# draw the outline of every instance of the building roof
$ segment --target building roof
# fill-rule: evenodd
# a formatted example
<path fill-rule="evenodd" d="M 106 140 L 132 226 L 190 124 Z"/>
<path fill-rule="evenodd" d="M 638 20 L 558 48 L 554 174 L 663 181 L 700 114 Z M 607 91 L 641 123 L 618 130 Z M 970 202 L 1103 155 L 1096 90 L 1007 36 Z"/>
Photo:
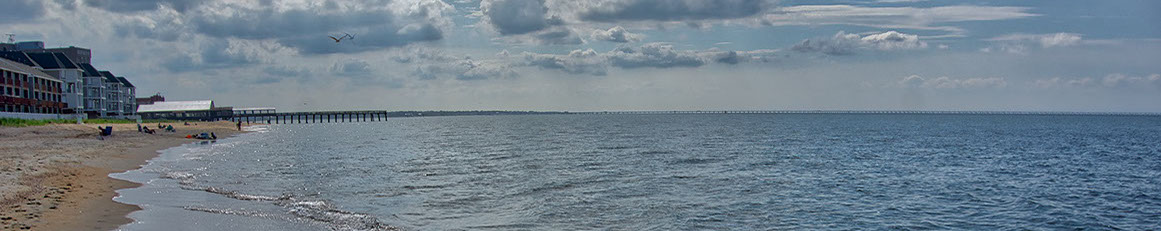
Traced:
<path fill-rule="evenodd" d="M 83 63 L 79 65 L 84 72 L 83 75 L 85 77 L 100 77 L 102 76 L 96 68 L 91 65 L 87 63 Z"/>
<path fill-rule="evenodd" d="M 17 72 L 41 77 L 53 80 L 57 80 L 57 79 L 38 69 L 34 67 L 26 65 L 22 63 L 7 59 L 0 58 L 0 68 L 6 69 L 13 72 Z"/>
<path fill-rule="evenodd" d="M 120 83 L 120 80 L 116 79 L 118 78 L 110 72 L 108 71 L 99 71 L 100 75 L 105 78 L 107 84 L 108 83 Z"/>
<path fill-rule="evenodd" d="M 214 105 L 212 100 L 200 100 L 198 101 L 170 101 L 156 102 L 153 104 L 139 106 L 137 111 L 138 113 L 161 112 L 195 111 L 205 111 L 212 110 Z"/>
<path fill-rule="evenodd" d="M 61 63 L 64 68 L 71 69 L 80 69 L 80 67 L 73 62 L 68 56 L 63 53 L 59 52 L 53 52 L 52 54 L 55 56 L 57 60 Z"/>
<path fill-rule="evenodd" d="M 0 58 L 6 59 L 20 63 L 24 65 L 36 67 L 38 65 L 30 59 L 24 52 L 16 51 L 5 51 L 0 53 Z"/>
<path fill-rule="evenodd" d="M 7 51 L 3 52 L 0 52 L 0 58 L 3 58 L 15 61 L 29 66 L 38 67 L 42 69 L 79 69 L 79 67 L 62 53 L 56 52 L 36 52 L 14 51 Z"/>
<path fill-rule="evenodd" d="M 50 53 L 25 53 L 28 57 L 32 59 L 37 65 L 43 69 L 62 69 L 64 65 L 57 61 L 54 55 Z"/>
<path fill-rule="evenodd" d="M 274 110 L 274 108 L 236 108 L 232 110 Z"/>
<path fill-rule="evenodd" d="M 136 87 L 130 83 L 126 78 L 122 77 L 117 77 L 117 78 L 119 81 L 120 82 L 127 87 L 134 88 Z"/>

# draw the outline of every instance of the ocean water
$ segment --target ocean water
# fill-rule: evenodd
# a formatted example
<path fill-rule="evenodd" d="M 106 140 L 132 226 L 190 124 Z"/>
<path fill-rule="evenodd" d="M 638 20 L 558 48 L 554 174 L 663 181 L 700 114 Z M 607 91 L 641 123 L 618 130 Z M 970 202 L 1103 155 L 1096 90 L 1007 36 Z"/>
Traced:
<path fill-rule="evenodd" d="M 894 115 L 776 115 L 698 114 L 694 115 L 554 115 L 394 118 L 384 122 L 270 125 L 254 128 L 258 131 L 222 140 L 170 148 L 141 169 L 112 176 L 145 184 L 140 188 L 120 190 L 116 200 L 145 208 L 129 216 L 137 221 L 122 230 L 705 230 L 916 230 L 939 229 L 1009 230 L 1112 229 L 1161 230 L 1161 117 L 1133 116 Z"/>

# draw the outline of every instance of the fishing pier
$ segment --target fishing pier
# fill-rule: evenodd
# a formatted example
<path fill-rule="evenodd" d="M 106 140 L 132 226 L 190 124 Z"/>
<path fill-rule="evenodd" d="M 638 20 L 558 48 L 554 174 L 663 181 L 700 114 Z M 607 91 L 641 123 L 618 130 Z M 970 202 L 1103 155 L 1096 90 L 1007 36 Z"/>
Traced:
<path fill-rule="evenodd" d="M 331 123 L 350 122 L 361 122 L 384 121 L 388 116 L 390 112 L 386 111 L 322 111 L 320 112 L 293 112 L 271 113 L 237 114 L 233 115 L 229 120 L 233 122 L 283 124 Z"/>

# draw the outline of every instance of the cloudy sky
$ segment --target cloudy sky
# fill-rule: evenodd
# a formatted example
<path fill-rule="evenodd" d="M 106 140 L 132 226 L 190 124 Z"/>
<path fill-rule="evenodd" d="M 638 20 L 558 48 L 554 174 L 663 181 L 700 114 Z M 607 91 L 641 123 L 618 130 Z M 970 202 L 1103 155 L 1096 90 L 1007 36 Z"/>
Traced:
<path fill-rule="evenodd" d="M 1161 112 L 1161 1 L 934 1 L 914 0 L 822 1 L 706 0 L 328 0 L 6 0 L 0 11 L 0 32 L 15 34 L 16 40 L 43 40 L 49 47 L 74 46 L 92 48 L 94 65 L 130 79 L 137 85 L 139 97 L 159 92 L 171 100 L 213 99 L 220 105 L 278 107 L 280 111 L 370 109 L 401 110 L 572 110 L 871 109 Z M 336 43 L 327 37 L 349 33 L 355 38 Z"/>

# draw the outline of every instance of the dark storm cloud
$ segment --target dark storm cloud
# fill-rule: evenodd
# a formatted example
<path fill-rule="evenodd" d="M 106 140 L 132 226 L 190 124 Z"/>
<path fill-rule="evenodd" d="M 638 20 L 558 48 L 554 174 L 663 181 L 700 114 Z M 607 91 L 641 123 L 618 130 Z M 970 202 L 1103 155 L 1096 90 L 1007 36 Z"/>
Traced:
<path fill-rule="evenodd" d="M 119 35 L 153 39 L 170 42 L 178 40 L 185 32 L 184 28 L 180 25 L 179 18 L 171 17 L 161 17 L 148 22 L 138 19 L 127 20 L 113 25 L 114 32 Z"/>
<path fill-rule="evenodd" d="M 557 17 L 550 17 L 544 0 L 486 0 L 481 3 L 481 9 L 488 23 L 502 35 L 510 35 L 523 34 L 542 30 L 552 26 L 562 24 L 562 20 Z"/>
<path fill-rule="evenodd" d="M 737 64 L 741 62 L 742 60 L 741 58 L 736 51 L 730 51 L 726 52 L 722 52 L 722 54 L 716 56 L 714 59 L 715 62 L 729 64 Z"/>
<path fill-rule="evenodd" d="M 561 28 L 547 31 L 539 33 L 533 36 L 537 43 L 544 45 L 572 45 L 583 44 L 584 42 L 578 35 L 574 33 L 570 30 Z"/>
<path fill-rule="evenodd" d="M 231 37 L 247 39 L 262 39 L 292 37 L 306 34 L 321 35 L 332 32 L 346 28 L 353 28 L 376 25 L 393 24 L 393 15 L 386 11 L 347 12 L 318 12 L 306 10 L 290 10 L 281 12 L 269 9 L 259 10 L 241 11 L 225 17 L 207 16 L 202 16 L 191 18 L 190 23 L 197 32 L 216 37 Z"/>
<path fill-rule="evenodd" d="M 741 18 L 757 15 L 772 5 L 769 0 L 626 0 L 624 1 L 607 2 L 603 5 L 589 7 L 587 10 L 579 12 L 580 19 L 587 21 L 607 22 L 624 21 L 668 21 Z"/>
<path fill-rule="evenodd" d="M 431 25 L 418 25 L 399 28 L 389 25 L 372 28 L 366 33 L 355 33 L 355 39 L 345 40 L 341 43 L 337 43 L 326 37 L 326 34 L 318 34 L 303 36 L 297 36 L 278 39 L 278 43 L 296 49 L 303 54 L 357 53 L 392 47 L 397 47 L 418 42 L 441 40 L 443 36 L 442 31 Z"/>
<path fill-rule="evenodd" d="M 144 11 L 149 11 L 159 9 L 162 5 L 170 7 L 179 12 L 183 12 L 196 7 L 208 1 L 206 0 L 85 0 L 85 4 L 89 6 L 102 9 L 113 12 L 124 13 L 130 13 Z"/>
<path fill-rule="evenodd" d="M 162 67 L 172 72 L 180 72 L 199 71 L 248 66 L 260 63 L 257 55 L 245 53 L 236 49 L 231 51 L 229 42 L 221 40 L 209 42 L 199 49 L 197 54 L 185 54 L 170 58 L 161 63 Z"/>
<path fill-rule="evenodd" d="M 396 21 L 395 15 L 387 11 L 343 12 L 329 12 L 323 13 L 304 10 L 293 10 L 281 12 L 270 10 L 257 10 L 235 14 L 228 17 L 198 17 L 191 20 L 197 32 L 214 37 L 230 37 L 246 39 L 272 39 L 285 46 L 296 49 L 302 54 L 323 54 L 361 52 L 390 47 L 396 47 L 418 42 L 439 40 L 443 38 L 443 31 L 430 22 L 405 23 Z M 355 37 L 337 43 L 326 36 L 340 37 L 345 33 L 350 33 Z"/>
<path fill-rule="evenodd" d="M 636 47 L 624 46 L 608 52 L 600 53 L 591 49 L 581 50 L 575 50 L 566 55 L 544 54 L 527 52 L 523 52 L 523 65 L 541 68 L 558 70 L 572 74 L 586 74 L 598 76 L 607 75 L 609 67 L 615 67 L 623 69 L 648 68 L 667 68 L 698 67 L 712 63 L 737 64 L 755 57 L 760 57 L 763 53 L 755 51 L 744 54 L 735 51 L 703 50 L 683 50 L 675 49 L 672 45 L 663 43 L 649 43 Z"/>
<path fill-rule="evenodd" d="M 43 2 L 36 0 L 10 0 L 0 5 L 0 24 L 5 24 L 32 21 L 39 18 L 45 13 Z"/>

